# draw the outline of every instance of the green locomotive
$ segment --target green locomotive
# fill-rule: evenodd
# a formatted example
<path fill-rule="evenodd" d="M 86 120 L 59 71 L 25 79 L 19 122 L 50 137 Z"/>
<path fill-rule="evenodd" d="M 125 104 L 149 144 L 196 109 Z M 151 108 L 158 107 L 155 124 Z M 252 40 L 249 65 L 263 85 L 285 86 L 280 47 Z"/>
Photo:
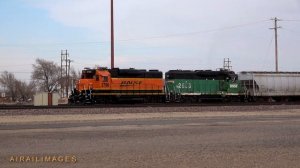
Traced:
<path fill-rule="evenodd" d="M 219 99 L 225 101 L 234 100 L 243 101 L 245 98 L 245 91 L 243 86 L 242 88 L 241 82 L 237 79 L 237 75 L 233 71 L 221 70 L 217 71 L 205 70 L 198 70 L 194 71 L 186 70 L 171 70 L 165 73 L 165 82 L 166 100 L 170 102 L 200 102 L 207 99 Z"/>

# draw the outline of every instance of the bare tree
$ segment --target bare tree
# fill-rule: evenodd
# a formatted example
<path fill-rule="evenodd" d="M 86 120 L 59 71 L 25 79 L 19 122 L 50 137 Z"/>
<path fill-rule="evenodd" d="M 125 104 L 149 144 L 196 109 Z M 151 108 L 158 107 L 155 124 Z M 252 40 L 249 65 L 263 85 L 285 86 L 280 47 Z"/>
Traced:
<path fill-rule="evenodd" d="M 70 85 L 69 90 L 72 92 L 75 87 L 76 82 L 81 78 L 81 73 L 80 71 L 76 71 L 73 67 L 70 69 L 70 77 L 68 81 L 69 81 L 69 85 L 68 83 L 69 87 Z M 66 84 L 65 82 L 64 84 Z"/>
<path fill-rule="evenodd" d="M 70 77 L 74 80 L 79 80 L 81 77 L 81 71 L 77 71 L 73 69 L 75 68 L 71 68 L 71 72 Z"/>
<path fill-rule="evenodd" d="M 49 92 L 57 91 L 57 86 L 59 85 L 60 79 L 60 68 L 58 65 L 51 61 L 47 61 L 42 59 L 36 59 L 36 64 L 33 65 L 32 79 L 39 88 L 40 91 L 44 91 Z"/>
<path fill-rule="evenodd" d="M 18 80 L 16 80 L 15 83 L 16 90 L 18 99 L 22 101 L 26 101 L 33 98 L 34 93 L 35 95 L 36 89 L 34 82 L 31 82 L 28 84 L 25 82 Z"/>
<path fill-rule="evenodd" d="M 0 79 L 0 84 L 4 87 L 8 97 L 9 97 L 14 101 L 18 100 L 23 101 L 27 101 L 27 100 L 32 98 L 35 92 L 35 87 L 33 82 L 32 82 L 28 84 L 26 82 L 22 81 L 19 80 L 15 78 L 14 74 L 6 71 L 2 73 Z"/>
<path fill-rule="evenodd" d="M 23 100 L 23 101 L 28 99 L 26 94 L 27 84 L 24 82 L 17 80 L 15 82 L 16 93 L 17 91 L 18 97 L 19 99 Z"/>
<path fill-rule="evenodd" d="M 0 83 L 1 83 L 3 87 L 5 87 L 9 97 L 11 97 L 12 100 L 15 101 L 17 97 L 16 84 L 16 80 L 14 74 L 10 73 L 6 71 L 5 71 L 1 74 Z"/>

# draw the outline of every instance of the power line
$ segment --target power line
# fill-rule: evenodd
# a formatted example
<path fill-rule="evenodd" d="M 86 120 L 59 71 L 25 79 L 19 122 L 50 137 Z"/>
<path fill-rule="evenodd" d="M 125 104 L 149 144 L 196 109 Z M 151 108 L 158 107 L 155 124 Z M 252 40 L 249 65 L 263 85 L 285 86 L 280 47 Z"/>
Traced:
<path fill-rule="evenodd" d="M 272 46 L 271 48 L 274 38 L 274 36 L 272 35 L 268 44 L 266 53 L 265 57 L 262 58 L 262 60 L 263 64 L 261 65 L 266 64 L 271 51 Z"/>
<path fill-rule="evenodd" d="M 281 19 L 281 21 L 292 22 L 300 22 L 300 20 L 289 20 Z"/>
<path fill-rule="evenodd" d="M 13 73 L 22 73 L 26 74 L 24 73 L 29 74 L 27 73 L 31 73 L 33 72 L 20 71 L 13 72 L 9 71 L 6 72 Z M 3 73 L 7 71 L 5 71 L 0 71 L 0 73 Z"/>
<path fill-rule="evenodd" d="M 16 65 L 1 65 L 0 67 L 13 67 L 20 66 L 24 66 L 33 65 L 31 64 L 20 64 Z"/>
<path fill-rule="evenodd" d="M 147 37 L 138 38 L 126 39 L 116 40 L 117 42 L 121 42 L 138 41 L 143 40 L 158 39 L 169 38 L 185 36 L 189 36 L 198 34 L 215 32 L 220 31 L 225 31 L 239 28 L 253 25 L 269 21 L 270 20 L 261 20 L 259 21 L 253 22 L 242 24 L 241 24 L 219 28 L 210 29 L 198 31 L 181 33 L 168 34 L 162 35 L 155 35 Z M 99 44 L 106 45 L 107 45 L 112 42 L 110 41 L 88 41 L 84 42 L 65 42 L 51 43 L 47 43 L 41 44 L 43 43 L 35 44 L 0 44 L 0 47 L 7 46 L 35 46 L 39 45 L 39 46 L 43 45 L 47 46 L 52 45 L 63 45 L 82 44 L 90 44 L 101 45 Z"/>
<path fill-rule="evenodd" d="M 197 34 L 208 33 L 220 31 L 224 31 L 234 29 L 248 26 L 268 21 L 270 20 L 262 20 L 260 21 L 259 21 L 248 23 L 236 25 L 224 27 L 222 28 L 210 29 L 199 31 L 183 33 L 170 34 L 164 35 L 160 35 L 156 36 L 148 37 L 133 39 L 119 40 L 119 42 L 134 41 L 142 40 L 153 39 L 169 38 L 183 36 L 188 36 Z"/>
<path fill-rule="evenodd" d="M 282 30 L 288 33 L 293 35 L 293 40 L 300 41 L 299 34 L 300 36 L 300 32 L 298 32 L 294 30 L 283 28 L 282 29 Z"/>
<path fill-rule="evenodd" d="M 270 51 L 272 43 L 274 39 L 274 36 L 272 36 L 270 41 L 268 45 L 267 56 L 269 56 Z"/>
<path fill-rule="evenodd" d="M 297 31 L 285 28 L 282 28 L 282 29 L 287 31 L 290 32 L 298 34 L 300 34 L 300 32 L 297 32 Z"/>

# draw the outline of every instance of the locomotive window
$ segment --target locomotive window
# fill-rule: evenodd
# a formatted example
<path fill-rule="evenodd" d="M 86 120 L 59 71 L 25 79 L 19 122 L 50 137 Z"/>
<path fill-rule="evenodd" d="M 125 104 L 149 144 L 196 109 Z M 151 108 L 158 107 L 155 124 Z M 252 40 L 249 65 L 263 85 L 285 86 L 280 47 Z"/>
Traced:
<path fill-rule="evenodd" d="M 103 82 L 108 82 L 108 76 L 103 76 Z"/>
<path fill-rule="evenodd" d="M 81 75 L 82 79 L 93 79 L 96 72 L 93 70 L 85 70 L 83 71 L 82 72 L 82 77 Z"/>
<path fill-rule="evenodd" d="M 96 75 L 96 81 L 99 81 L 99 75 Z"/>
<path fill-rule="evenodd" d="M 86 74 L 82 74 L 82 79 L 93 79 L 94 75 L 92 74 L 84 73 Z"/>

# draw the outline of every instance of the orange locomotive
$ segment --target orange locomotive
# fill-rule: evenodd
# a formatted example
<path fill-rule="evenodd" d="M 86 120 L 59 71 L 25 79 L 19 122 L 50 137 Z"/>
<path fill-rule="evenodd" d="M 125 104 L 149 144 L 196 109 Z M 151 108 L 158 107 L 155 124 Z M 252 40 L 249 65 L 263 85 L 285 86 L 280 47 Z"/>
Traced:
<path fill-rule="evenodd" d="M 120 101 L 125 100 L 139 100 L 145 102 L 162 102 L 164 98 L 164 82 L 162 72 L 157 70 L 153 70 L 145 71 L 147 70 L 127 69 L 122 69 L 116 68 L 112 69 L 100 68 L 95 69 L 83 69 L 81 79 L 77 82 L 76 87 L 69 98 L 69 103 L 85 103 L 83 104 L 92 103 L 107 103 Z"/>

